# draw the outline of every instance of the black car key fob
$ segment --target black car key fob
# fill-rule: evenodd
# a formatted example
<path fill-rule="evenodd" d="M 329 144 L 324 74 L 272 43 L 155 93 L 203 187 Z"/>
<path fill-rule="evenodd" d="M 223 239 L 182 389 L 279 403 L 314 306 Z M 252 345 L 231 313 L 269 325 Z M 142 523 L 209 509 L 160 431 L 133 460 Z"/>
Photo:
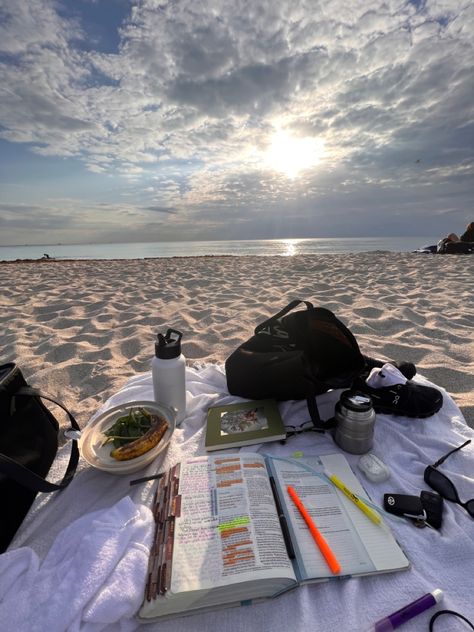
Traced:
<path fill-rule="evenodd" d="M 421 491 L 420 498 L 423 508 L 426 513 L 426 522 L 435 529 L 440 529 L 442 523 L 443 499 L 439 494 L 429 491 Z"/>
<path fill-rule="evenodd" d="M 388 493 L 384 495 L 384 509 L 388 512 L 400 516 L 425 521 L 427 516 L 422 504 L 420 497 L 409 495 Z"/>

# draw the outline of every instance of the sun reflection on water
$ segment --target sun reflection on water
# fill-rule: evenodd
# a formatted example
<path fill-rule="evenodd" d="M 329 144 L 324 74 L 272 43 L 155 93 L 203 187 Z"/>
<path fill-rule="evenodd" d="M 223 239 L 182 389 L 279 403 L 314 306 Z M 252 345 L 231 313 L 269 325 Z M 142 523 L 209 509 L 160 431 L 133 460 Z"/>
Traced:
<path fill-rule="evenodd" d="M 301 240 L 297 239 L 283 239 L 285 240 L 281 240 L 284 250 L 282 254 L 284 256 L 293 256 L 297 254 L 298 254 L 298 244 L 299 244 Z"/>

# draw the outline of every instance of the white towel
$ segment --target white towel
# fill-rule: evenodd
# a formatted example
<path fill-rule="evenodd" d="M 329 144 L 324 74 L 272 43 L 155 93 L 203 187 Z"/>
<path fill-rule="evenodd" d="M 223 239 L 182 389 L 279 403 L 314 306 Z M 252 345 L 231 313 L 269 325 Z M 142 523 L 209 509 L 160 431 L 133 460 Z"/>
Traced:
<path fill-rule="evenodd" d="M 454 609 L 473 619 L 471 579 L 474 560 L 474 522 L 463 508 L 446 500 L 441 533 L 431 529 L 417 529 L 407 521 L 386 520 L 412 563 L 412 568 L 407 571 L 304 586 L 269 602 L 242 608 L 232 608 L 166 621 L 162 620 L 142 626 L 146 632 L 193 632 L 207 628 L 213 632 L 247 632 L 251 630 L 279 632 L 316 630 L 321 631 L 359 632 L 384 616 L 436 587 L 444 590 L 444 607 Z M 223 366 L 207 366 L 197 370 L 187 367 L 187 419 L 175 432 L 168 450 L 146 468 L 129 476 L 116 476 L 87 467 L 81 458 L 78 473 L 68 488 L 59 494 L 40 494 L 12 544 L 17 547 L 30 546 L 43 560 L 62 529 L 78 519 L 84 510 L 104 510 L 129 493 L 137 504 L 151 505 L 155 483 L 129 486 L 129 480 L 164 470 L 186 456 L 205 454 L 204 440 L 207 406 L 242 401 L 228 394 Z M 474 456 L 474 431 L 467 426 L 460 411 L 447 392 L 443 391 L 443 408 L 428 419 L 414 419 L 378 414 L 374 434 L 374 451 L 391 468 L 392 477 L 384 483 L 371 483 L 357 468 L 358 455 L 344 454 L 375 503 L 381 503 L 385 492 L 419 494 L 421 489 L 429 489 L 423 480 L 423 469 L 452 448 L 472 437 L 473 443 L 451 456 L 440 468 L 454 481 L 463 500 L 471 498 L 474 485 L 472 466 Z M 116 573 L 103 580 L 96 594 L 71 621 L 71 629 L 92 632 L 128 632 L 135 624 L 131 617 L 133 594 L 121 621 L 111 622 L 109 609 L 119 591 L 130 589 L 130 581 L 121 582 L 118 568 Z M 244 447 L 244 451 L 262 451 L 278 456 L 290 456 L 295 453 L 328 454 L 340 451 L 329 434 L 308 432 L 294 436 L 283 445 L 278 442 Z M 106 408 L 121 401 L 151 398 L 153 393 L 150 372 L 131 379 L 107 404 Z M 278 407 L 286 425 L 297 425 L 309 419 L 306 401 L 281 401 Z M 318 407 L 323 420 L 332 417 L 341 391 L 332 391 L 318 397 Z M 428 631 L 428 621 L 433 611 L 428 611 L 403 626 L 403 632 Z M 21 563 L 2 566 L 2 558 L 16 552 L 12 550 L 0 557 L 0 591 L 3 584 L 4 571 L 9 570 L 11 579 L 22 571 Z M 53 480 L 59 479 L 69 459 L 69 445 L 60 448 L 57 461 L 58 471 Z M 0 606 L 0 629 L 23 632 L 23 628 L 6 624 Z M 436 386 L 417 374 L 413 382 L 431 386 Z M 146 572 L 144 559 L 139 583 L 142 589 Z M 82 617 L 83 628 L 73 627 Z M 85 584 L 95 578 L 85 576 Z M 21 605 L 25 601 L 17 597 L 16 603 Z M 73 536 L 77 545 L 80 533 Z M 131 576 L 125 567 L 125 578 Z M 50 582 L 53 593 L 57 586 Z M 142 597 L 137 598 L 137 610 Z"/>
<path fill-rule="evenodd" d="M 133 618 L 143 598 L 149 547 L 152 535 L 153 521 L 151 512 L 147 507 L 135 505 L 129 497 L 125 497 L 109 509 L 97 511 L 84 515 L 60 532 L 42 563 L 31 549 L 24 547 L 10 551 L 0 557 L 0 618 L 2 629 L 18 632 L 62 632 L 116 630 L 134 630 L 137 624 Z"/>

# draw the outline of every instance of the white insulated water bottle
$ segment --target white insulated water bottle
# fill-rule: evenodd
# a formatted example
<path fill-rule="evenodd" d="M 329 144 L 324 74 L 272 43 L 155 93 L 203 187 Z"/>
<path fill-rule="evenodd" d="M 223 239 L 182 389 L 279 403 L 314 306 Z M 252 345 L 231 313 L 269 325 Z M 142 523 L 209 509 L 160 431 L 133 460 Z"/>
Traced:
<path fill-rule="evenodd" d="M 159 333 L 155 345 L 155 356 L 152 361 L 152 376 L 154 395 L 155 401 L 177 410 L 176 417 L 176 425 L 179 425 L 185 417 L 186 409 L 185 361 L 185 356 L 181 353 L 181 343 L 182 333 L 173 329 L 168 329 L 165 336 Z"/>

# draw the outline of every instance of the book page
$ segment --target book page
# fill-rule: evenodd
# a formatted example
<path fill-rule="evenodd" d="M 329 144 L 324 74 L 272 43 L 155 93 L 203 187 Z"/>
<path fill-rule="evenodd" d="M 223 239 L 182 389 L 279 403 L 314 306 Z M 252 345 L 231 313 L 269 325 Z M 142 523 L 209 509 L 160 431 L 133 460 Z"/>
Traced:
<path fill-rule="evenodd" d="M 409 561 L 386 525 L 382 527 L 373 523 L 341 491 L 335 490 L 339 497 L 341 503 L 351 520 L 353 526 L 364 545 L 368 555 L 373 563 L 377 572 L 408 568 Z M 342 481 L 357 495 L 362 499 L 368 497 L 363 487 L 355 475 L 346 459 L 340 453 L 321 457 L 324 467 Z"/>
<path fill-rule="evenodd" d="M 286 491 L 289 484 L 293 487 L 313 520 L 316 526 L 327 542 L 341 565 L 341 575 L 374 572 L 375 568 L 359 538 L 352 527 L 349 519 L 342 507 L 334 486 L 299 466 L 298 462 L 308 464 L 322 475 L 324 467 L 319 457 L 297 459 L 294 463 L 272 460 L 276 482 L 279 486 L 279 492 L 285 507 L 296 555 L 296 560 L 301 580 L 313 578 L 327 578 L 334 577 L 300 513 Z"/>
<path fill-rule="evenodd" d="M 174 593 L 207 589 L 235 583 L 274 577 L 283 577 L 295 580 L 292 565 L 287 555 L 264 460 L 257 454 L 234 454 L 222 456 L 197 457 L 181 463 L 177 492 L 179 508 L 174 520 L 174 539 L 170 585 L 161 587 Z"/>

